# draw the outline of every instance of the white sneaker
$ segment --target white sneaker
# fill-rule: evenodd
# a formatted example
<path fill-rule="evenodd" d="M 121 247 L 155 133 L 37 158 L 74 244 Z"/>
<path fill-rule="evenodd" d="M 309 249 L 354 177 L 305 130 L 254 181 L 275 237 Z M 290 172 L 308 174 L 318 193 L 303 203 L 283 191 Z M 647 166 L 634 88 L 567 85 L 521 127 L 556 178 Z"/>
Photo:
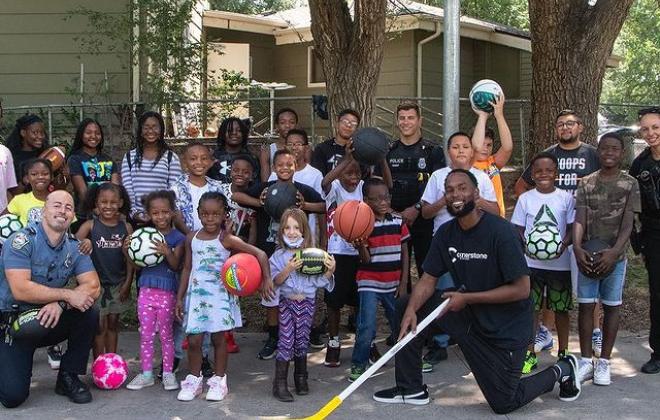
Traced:
<path fill-rule="evenodd" d="M 538 331 L 534 341 L 534 352 L 538 353 L 542 351 L 552 349 L 553 345 L 553 338 L 552 334 L 545 326 L 541 325 Z"/>
<path fill-rule="evenodd" d="M 139 390 L 146 387 L 153 386 L 155 382 L 153 375 L 148 376 L 143 373 L 139 373 L 127 386 L 127 389 L 132 390 Z"/>
<path fill-rule="evenodd" d="M 163 388 L 167 391 L 176 390 L 180 387 L 179 386 L 178 382 L 174 373 L 163 373 L 162 382 Z"/>
<path fill-rule="evenodd" d="M 211 401 L 221 401 L 225 398 L 228 393 L 227 378 L 226 374 L 222 377 L 215 375 L 207 380 L 207 385 L 210 387 L 206 395 L 206 400 Z"/>
<path fill-rule="evenodd" d="M 611 384 L 610 360 L 601 358 L 596 361 L 593 379 L 594 385 L 607 386 Z"/>
<path fill-rule="evenodd" d="M 599 358 L 601 353 L 602 347 L 603 336 L 601 330 L 597 328 L 593 330 L 592 335 L 592 350 L 595 357 Z"/>
<path fill-rule="evenodd" d="M 188 374 L 185 379 L 185 380 L 181 382 L 181 389 L 176 398 L 180 401 L 192 401 L 197 396 L 202 393 L 203 383 L 203 377 L 198 377 L 191 374 Z"/>
<path fill-rule="evenodd" d="M 581 383 L 585 382 L 594 378 L 594 368 L 593 361 L 589 359 L 581 358 L 579 361 L 578 374 L 578 378 Z"/>

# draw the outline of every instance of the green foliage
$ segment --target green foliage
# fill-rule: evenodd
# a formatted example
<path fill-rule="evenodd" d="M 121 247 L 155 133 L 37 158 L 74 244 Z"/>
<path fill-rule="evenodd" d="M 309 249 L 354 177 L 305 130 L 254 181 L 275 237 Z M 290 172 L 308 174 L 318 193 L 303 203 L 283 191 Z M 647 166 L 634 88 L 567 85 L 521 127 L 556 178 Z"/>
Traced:
<path fill-rule="evenodd" d="M 295 7 L 297 2 L 294 0 L 211 0 L 210 3 L 211 9 L 247 14 L 258 14 L 270 11 L 276 11 L 283 10 Z"/>
<path fill-rule="evenodd" d="M 605 102 L 613 102 L 655 104 L 660 103 L 660 0 L 636 0 L 625 23 L 615 47 L 615 52 L 622 55 L 624 60 L 620 67 L 608 72 L 605 79 L 603 97 Z"/>
<path fill-rule="evenodd" d="M 464 15 L 526 30 L 530 29 L 529 28 L 528 4 L 527 0 L 461 0 L 460 4 L 461 12 Z M 422 3 L 438 7 L 444 7 L 445 0 L 416 0 Z"/>

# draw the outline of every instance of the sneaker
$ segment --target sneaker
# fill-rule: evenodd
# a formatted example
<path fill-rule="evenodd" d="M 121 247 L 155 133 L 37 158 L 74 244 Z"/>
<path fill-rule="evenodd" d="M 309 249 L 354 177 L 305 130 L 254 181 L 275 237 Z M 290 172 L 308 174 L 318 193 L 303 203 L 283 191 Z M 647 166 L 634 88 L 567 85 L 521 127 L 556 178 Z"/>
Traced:
<path fill-rule="evenodd" d="M 172 373 L 176 373 L 178 370 L 178 369 L 180 362 L 181 359 L 175 357 L 173 361 L 173 366 Z M 163 364 L 161 364 L 159 368 L 159 371 L 156 378 L 161 379 L 163 378 Z"/>
<path fill-rule="evenodd" d="M 422 391 L 414 393 L 407 393 L 402 389 L 398 387 L 395 387 L 379 391 L 373 394 L 373 398 L 376 402 L 399 404 L 425 405 L 430 402 L 429 393 L 425 384 Z"/>
<path fill-rule="evenodd" d="M 381 354 L 378 349 L 376 343 L 372 343 L 370 348 L 369 357 L 369 364 L 373 365 L 374 364 L 382 357 Z"/>
<path fill-rule="evenodd" d="M 429 349 L 425 356 L 423 357 L 423 361 L 432 364 L 430 365 L 435 365 L 442 361 L 446 360 L 448 357 L 447 349 L 445 347 L 441 347 L 433 343 L 429 348 Z"/>
<path fill-rule="evenodd" d="M 551 333 L 545 326 L 541 325 L 535 338 L 534 343 L 534 351 L 535 353 L 551 349 L 554 343 L 553 338 Z"/>
<path fill-rule="evenodd" d="M 269 337 L 266 341 L 263 347 L 259 353 L 258 353 L 257 357 L 262 360 L 267 360 L 271 359 L 275 356 L 277 348 L 277 338 Z"/>
<path fill-rule="evenodd" d="M 226 374 L 222 377 L 215 375 L 207 380 L 207 385 L 210 387 L 206 395 L 206 400 L 211 401 L 221 401 L 225 398 L 228 393 L 227 378 Z"/>
<path fill-rule="evenodd" d="M 181 389 L 176 398 L 180 401 L 192 401 L 197 396 L 202 393 L 203 383 L 203 378 L 188 374 L 185 379 L 185 380 L 181 382 Z"/>
<path fill-rule="evenodd" d="M 52 370 L 59 370 L 60 366 L 62 355 L 61 349 L 59 345 L 55 345 L 47 348 L 47 352 L 48 362 Z"/>
<path fill-rule="evenodd" d="M 127 389 L 132 390 L 139 390 L 146 387 L 153 386 L 155 382 L 153 375 L 146 375 L 143 373 L 139 373 L 126 387 Z"/>
<path fill-rule="evenodd" d="M 201 369 L 202 375 L 205 378 L 211 378 L 215 373 L 213 367 L 208 359 L 208 357 L 203 357 Z"/>
<path fill-rule="evenodd" d="M 391 347 L 395 345 L 397 341 L 393 334 L 392 334 L 388 336 L 385 342 L 387 346 Z"/>
<path fill-rule="evenodd" d="M 656 359 L 655 357 L 651 357 L 650 360 L 645 363 L 641 368 L 641 372 L 648 374 L 655 374 L 660 373 L 660 359 Z"/>
<path fill-rule="evenodd" d="M 235 341 L 233 333 L 230 331 L 226 331 L 224 334 L 225 339 L 226 343 L 226 348 L 228 353 L 237 353 L 241 350 Z"/>
<path fill-rule="evenodd" d="M 316 327 L 315 327 L 311 329 L 309 343 L 310 341 L 310 347 L 316 349 L 321 349 L 325 347 L 325 343 L 322 339 L 321 336 L 321 332 L 320 328 Z"/>
<path fill-rule="evenodd" d="M 579 379 L 578 366 L 578 360 L 574 355 L 570 354 L 563 359 L 570 364 L 570 372 L 563 374 L 559 381 L 560 387 L 559 400 L 568 402 L 576 400 L 579 396 L 581 392 L 581 383 Z"/>
<path fill-rule="evenodd" d="M 349 382 L 353 382 L 359 378 L 366 370 L 365 368 L 360 366 L 354 365 L 353 366 L 352 364 L 350 373 L 348 379 Z"/>
<path fill-rule="evenodd" d="M 164 390 L 169 391 L 176 390 L 180 387 L 179 386 L 178 382 L 174 373 L 164 373 L 162 379 L 162 383 Z"/>
<path fill-rule="evenodd" d="M 601 354 L 603 337 L 600 329 L 597 328 L 593 330 L 592 335 L 592 347 L 593 353 L 595 357 L 599 358 Z"/>
<path fill-rule="evenodd" d="M 594 385 L 607 386 L 611 384 L 610 360 L 601 358 L 596 360 L 593 376 L 593 381 Z"/>
<path fill-rule="evenodd" d="M 339 340 L 335 338 L 329 340 L 326 350 L 326 357 L 324 363 L 325 366 L 330 367 L 339 367 L 341 363 L 340 360 L 340 356 L 341 346 Z"/>
<path fill-rule="evenodd" d="M 91 402 L 93 398 L 88 386 L 83 382 L 82 382 L 77 374 L 60 370 L 58 373 L 55 389 L 55 393 L 63 396 L 67 396 L 70 401 L 78 404 L 82 404 Z"/>
<path fill-rule="evenodd" d="M 434 368 L 433 364 L 430 363 L 423 360 L 422 363 L 422 373 L 428 373 L 433 372 Z"/>
<path fill-rule="evenodd" d="M 585 382 L 589 380 L 593 379 L 594 373 L 594 368 L 593 361 L 588 359 L 581 358 L 579 362 L 578 377 L 581 383 Z"/>
<path fill-rule="evenodd" d="M 538 367 L 538 359 L 535 353 L 531 352 L 532 351 L 527 351 L 524 362 L 522 368 L 522 374 L 527 374 L 532 373 L 530 372 Z"/>

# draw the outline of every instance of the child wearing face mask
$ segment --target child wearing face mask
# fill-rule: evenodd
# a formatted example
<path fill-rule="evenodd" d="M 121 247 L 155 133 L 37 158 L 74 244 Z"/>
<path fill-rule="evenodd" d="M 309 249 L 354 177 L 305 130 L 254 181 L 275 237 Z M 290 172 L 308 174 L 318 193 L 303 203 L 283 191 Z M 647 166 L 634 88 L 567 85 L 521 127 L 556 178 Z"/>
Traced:
<path fill-rule="evenodd" d="M 298 395 L 305 395 L 309 392 L 307 380 L 307 351 L 315 308 L 315 297 L 317 288 L 324 288 L 331 291 L 334 286 L 335 259 L 328 254 L 324 261 L 326 272 L 319 275 L 304 275 L 298 271 L 302 266 L 302 260 L 296 256 L 296 250 L 311 247 L 312 237 L 306 215 L 301 209 L 292 208 L 285 211 L 281 219 L 277 240 L 279 247 L 270 258 L 270 267 L 274 283 L 279 289 L 279 336 L 277 345 L 276 370 L 273 386 L 273 396 L 283 402 L 293 402 L 293 397 L 288 388 L 287 379 L 290 361 L 294 359 L 294 376 L 295 390 Z"/>

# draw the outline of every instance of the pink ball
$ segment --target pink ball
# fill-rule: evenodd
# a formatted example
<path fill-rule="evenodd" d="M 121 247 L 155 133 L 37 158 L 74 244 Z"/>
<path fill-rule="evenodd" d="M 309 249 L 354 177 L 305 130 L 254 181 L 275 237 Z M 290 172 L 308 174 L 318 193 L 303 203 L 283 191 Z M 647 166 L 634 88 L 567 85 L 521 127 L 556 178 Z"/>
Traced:
<path fill-rule="evenodd" d="M 120 355 L 113 353 L 106 353 L 98 356 L 92 366 L 92 375 L 94 383 L 98 388 L 110 390 L 119 388 L 126 380 L 128 375 L 128 365 Z"/>

